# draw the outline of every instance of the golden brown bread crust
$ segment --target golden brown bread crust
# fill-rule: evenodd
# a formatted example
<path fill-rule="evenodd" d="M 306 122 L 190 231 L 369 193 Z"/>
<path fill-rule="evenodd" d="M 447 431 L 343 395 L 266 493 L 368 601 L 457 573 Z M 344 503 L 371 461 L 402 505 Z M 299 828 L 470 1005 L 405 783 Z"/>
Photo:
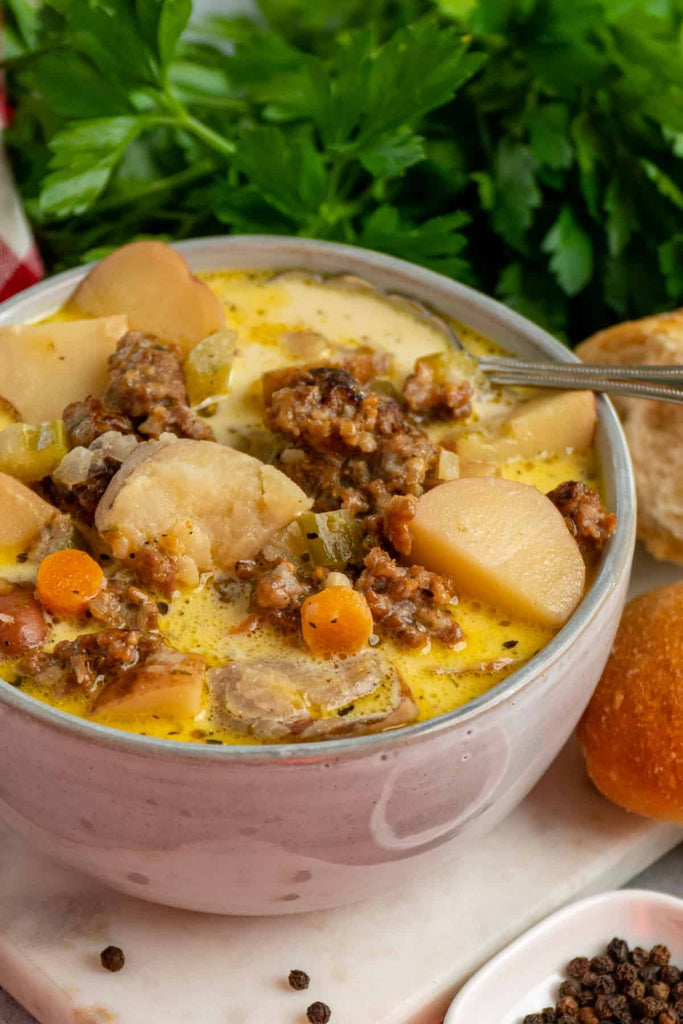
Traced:
<path fill-rule="evenodd" d="M 683 563 L 683 405 L 639 400 L 625 418 L 624 427 L 634 467 L 639 511 L 638 531 L 651 553 L 657 557 Z"/>
<path fill-rule="evenodd" d="M 610 364 L 655 363 L 674 364 L 680 362 L 683 355 L 683 308 L 669 312 L 622 323 L 596 333 L 577 346 L 576 352 L 584 362 L 602 362 Z"/>
<path fill-rule="evenodd" d="M 599 790 L 611 800 L 629 810 L 646 816 L 683 824 L 683 581 L 635 597 L 627 606 L 605 671 L 578 727 L 578 736 L 585 755 L 588 773 Z"/>
<path fill-rule="evenodd" d="M 683 406 L 630 399 L 617 399 L 615 404 L 622 418 L 634 465 L 638 498 L 638 533 L 644 540 L 648 549 L 655 557 L 683 563 Z M 615 364 L 653 363 L 670 365 L 683 364 L 683 308 L 668 313 L 623 323 L 597 333 L 578 346 L 576 351 L 585 362 Z"/>

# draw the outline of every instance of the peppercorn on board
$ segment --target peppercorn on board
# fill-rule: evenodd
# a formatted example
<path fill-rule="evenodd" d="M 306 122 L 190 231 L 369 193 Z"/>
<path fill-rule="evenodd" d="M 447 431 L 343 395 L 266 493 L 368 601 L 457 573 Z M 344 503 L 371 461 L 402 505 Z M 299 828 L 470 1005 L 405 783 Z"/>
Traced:
<path fill-rule="evenodd" d="M 47 524 L 49 550 L 28 542 L 0 538 L 0 652 L 0 677 L 68 713 L 143 735 L 209 744 L 249 744 L 325 738 L 395 728 L 454 710 L 501 682 L 548 643 L 580 602 L 615 519 L 600 503 L 601 475 L 593 444 L 596 414 L 592 392 L 546 394 L 492 387 L 469 356 L 454 349 L 444 320 L 353 278 L 321 279 L 305 272 L 213 271 L 191 278 L 179 254 L 159 243 L 141 242 L 117 251 L 85 277 L 69 304 L 39 325 L 4 329 L 5 405 L 0 410 L 0 483 L 33 488 L 4 498 L 8 508 L 30 498 Z M 148 287 L 191 289 L 190 313 L 156 323 L 161 305 L 133 292 L 142 274 Z M 31 408 L 72 399 L 61 418 L 36 426 L 12 420 L 28 393 L 21 344 L 32 355 Z M 24 613 L 28 651 L 14 650 L 13 600 L 27 597 L 37 578 L 37 600 Z M 46 388 L 40 372 L 43 349 L 55 355 L 61 390 Z M 490 342 L 461 324 L 454 326 L 475 355 L 495 351 Z M 90 363 L 77 367 L 71 328 L 90 349 Z M 100 344 L 102 366 L 91 356 Z"/>

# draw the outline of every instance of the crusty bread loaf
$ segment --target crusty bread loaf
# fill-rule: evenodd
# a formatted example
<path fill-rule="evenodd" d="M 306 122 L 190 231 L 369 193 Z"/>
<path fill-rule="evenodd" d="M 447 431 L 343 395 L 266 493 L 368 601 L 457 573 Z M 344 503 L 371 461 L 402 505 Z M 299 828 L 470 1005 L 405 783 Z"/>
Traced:
<path fill-rule="evenodd" d="M 683 581 L 640 595 L 630 602 L 624 613 L 614 646 L 601 680 L 579 724 L 578 736 L 585 755 L 588 772 L 596 786 L 610 799 L 629 810 L 646 816 L 683 824 Z"/>
<path fill-rule="evenodd" d="M 680 362 L 683 351 L 683 308 L 670 312 L 621 323 L 596 333 L 580 344 L 575 351 L 586 362 L 629 364 L 634 363 L 661 363 L 674 364 Z"/>
<path fill-rule="evenodd" d="M 635 469 L 638 500 L 638 532 L 654 557 L 683 563 L 683 406 L 633 399 L 620 399 L 615 402 L 622 417 Z M 624 323 L 597 333 L 579 345 L 576 351 L 585 362 L 616 364 L 653 363 L 672 365 L 683 364 L 683 308 L 669 313 Z"/>

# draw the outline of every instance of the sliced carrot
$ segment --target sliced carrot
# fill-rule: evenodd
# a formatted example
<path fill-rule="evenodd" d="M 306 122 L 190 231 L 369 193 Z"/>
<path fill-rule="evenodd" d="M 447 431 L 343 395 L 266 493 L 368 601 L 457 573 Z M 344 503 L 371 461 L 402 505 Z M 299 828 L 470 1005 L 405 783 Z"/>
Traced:
<path fill-rule="evenodd" d="M 373 631 L 373 621 L 372 614 L 364 596 L 346 586 L 331 586 L 306 599 L 301 610 L 302 629 L 305 642 L 313 653 L 325 655 L 341 654 L 346 655 L 357 653 L 366 645 Z"/>
<path fill-rule="evenodd" d="M 45 608 L 55 614 L 74 617 L 84 614 L 89 600 L 101 590 L 104 580 L 102 569 L 96 561 L 85 552 L 74 549 L 65 549 L 54 552 L 43 559 L 38 568 L 36 588 L 38 598 Z"/>

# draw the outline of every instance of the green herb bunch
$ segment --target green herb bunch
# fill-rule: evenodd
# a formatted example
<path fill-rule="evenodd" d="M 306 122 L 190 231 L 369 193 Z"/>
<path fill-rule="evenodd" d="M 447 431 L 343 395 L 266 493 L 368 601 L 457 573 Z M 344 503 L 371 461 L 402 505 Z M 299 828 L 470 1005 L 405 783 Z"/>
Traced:
<path fill-rule="evenodd" d="M 412 260 L 483 288 L 571 341 L 620 317 L 642 315 L 683 302 L 683 0 L 315 0 L 261 0 L 259 20 L 222 17 L 191 23 L 192 0 L 47 0 L 37 8 L 28 0 L 6 0 L 5 62 L 15 115 L 7 140 L 23 198 L 51 268 L 67 266 L 137 237 L 173 238 L 230 232 L 297 234 L 363 245 Z"/>

